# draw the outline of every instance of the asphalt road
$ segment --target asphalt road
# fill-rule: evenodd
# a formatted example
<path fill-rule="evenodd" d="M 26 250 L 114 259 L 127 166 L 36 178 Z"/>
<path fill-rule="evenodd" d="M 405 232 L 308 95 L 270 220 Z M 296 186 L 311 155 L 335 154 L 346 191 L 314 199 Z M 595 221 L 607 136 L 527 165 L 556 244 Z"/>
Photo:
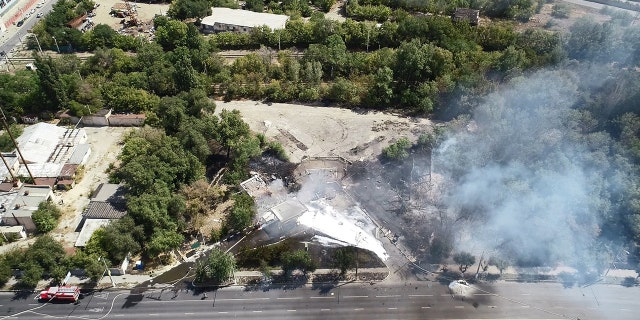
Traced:
<path fill-rule="evenodd" d="M 52 9 L 57 0 L 47 0 L 41 8 L 36 8 L 37 3 L 31 7 L 36 10 L 36 13 L 32 14 L 24 23 L 20 28 L 14 25 L 9 27 L 7 31 L 0 35 L 0 52 L 4 51 L 11 59 L 11 50 L 21 44 L 21 41 L 27 41 L 24 38 L 28 32 L 41 18 L 36 18 L 37 13 L 41 12 L 45 15 L 49 13 Z M 2 57 L 0 64 L 6 63 L 5 57 Z"/>
<path fill-rule="evenodd" d="M 531 319 L 637 319 L 639 288 L 626 288 L 621 286 L 595 285 L 590 287 L 565 289 L 559 284 L 537 284 L 497 283 L 469 289 L 466 297 L 452 296 L 449 292 L 447 286 L 432 282 L 421 282 L 393 285 L 351 284 L 321 287 L 306 286 L 293 289 L 247 290 L 241 287 L 234 287 L 208 292 L 206 298 L 190 291 L 154 290 L 138 293 L 126 291 L 106 291 L 87 296 L 77 304 L 42 304 L 33 299 L 35 293 L 16 298 L 12 293 L 0 293 L 0 319 L 41 319 L 46 317 L 92 319 L 299 319 Z"/>

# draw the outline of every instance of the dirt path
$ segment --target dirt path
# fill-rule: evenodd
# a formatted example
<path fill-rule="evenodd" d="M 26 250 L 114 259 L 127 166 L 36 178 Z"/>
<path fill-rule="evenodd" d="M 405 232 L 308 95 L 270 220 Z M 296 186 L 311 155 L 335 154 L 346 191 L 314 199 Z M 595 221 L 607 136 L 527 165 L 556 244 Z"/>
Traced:
<path fill-rule="evenodd" d="M 63 203 L 61 207 L 63 211 L 63 215 L 57 229 L 51 232 L 51 235 L 62 242 L 65 247 L 73 247 L 79 233 L 75 230 L 80 222 L 82 217 L 82 212 L 89 203 L 89 198 L 93 190 L 101 183 L 108 182 L 108 175 L 106 171 L 110 164 L 114 162 L 119 154 L 121 149 L 120 142 L 125 132 L 132 130 L 131 128 L 111 127 L 87 127 L 86 130 L 89 143 L 92 151 L 84 170 L 84 175 L 81 181 L 75 185 L 73 189 L 63 192 L 57 194 L 57 199 L 61 199 Z"/>
<path fill-rule="evenodd" d="M 300 162 L 303 157 L 326 156 L 340 156 L 350 160 L 368 159 L 378 156 L 383 148 L 394 142 L 401 137 L 407 137 L 414 142 L 420 134 L 431 129 L 431 123 L 428 119 L 408 118 L 381 112 L 373 112 L 359 113 L 352 110 L 332 107 L 324 107 L 274 103 L 270 105 L 254 101 L 233 101 L 227 103 L 217 102 L 217 110 L 228 109 L 237 109 L 254 132 L 261 133 L 280 142 L 288 152 L 292 162 Z"/>

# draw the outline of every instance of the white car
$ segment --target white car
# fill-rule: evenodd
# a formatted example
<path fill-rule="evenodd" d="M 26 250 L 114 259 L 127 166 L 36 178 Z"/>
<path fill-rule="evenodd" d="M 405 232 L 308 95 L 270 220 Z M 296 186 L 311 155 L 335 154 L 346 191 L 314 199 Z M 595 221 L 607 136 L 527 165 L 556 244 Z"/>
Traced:
<path fill-rule="evenodd" d="M 33 10 L 30 10 L 29 14 L 34 14 L 36 11 L 36 9 L 31 9 Z"/>
<path fill-rule="evenodd" d="M 43 15 L 42 11 L 41 13 L 40 11 L 36 16 L 36 18 L 41 18 Z"/>

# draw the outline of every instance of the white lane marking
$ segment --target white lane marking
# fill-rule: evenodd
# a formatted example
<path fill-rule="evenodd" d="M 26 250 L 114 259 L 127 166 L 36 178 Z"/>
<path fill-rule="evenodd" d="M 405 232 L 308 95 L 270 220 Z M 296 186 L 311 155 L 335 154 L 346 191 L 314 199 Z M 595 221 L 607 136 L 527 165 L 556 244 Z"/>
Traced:
<path fill-rule="evenodd" d="M 217 312 L 220 314 L 226 314 L 229 312 L 220 311 L 222 312 Z"/>
<path fill-rule="evenodd" d="M 157 316 L 160 314 L 154 313 L 151 313 L 147 315 L 151 316 Z"/>
<path fill-rule="evenodd" d="M 456 309 L 462 309 L 465 307 L 463 306 L 455 306 Z"/>
<path fill-rule="evenodd" d="M 343 298 L 369 298 L 368 294 L 367 296 L 363 295 L 345 295 L 347 296 L 343 296 Z"/>
<path fill-rule="evenodd" d="M 426 306 L 427 307 L 424 306 L 420 308 L 423 309 L 429 309 L 432 307 Z"/>
<path fill-rule="evenodd" d="M 387 298 L 396 297 L 400 297 L 400 295 L 380 295 L 378 296 L 377 294 L 376 298 Z"/>
<path fill-rule="evenodd" d="M 521 306 L 524 308 L 530 308 L 530 306 L 526 305 Z"/>
<path fill-rule="evenodd" d="M 632 311 L 630 309 L 620 308 L 622 309 L 618 309 L 621 311 Z"/>
<path fill-rule="evenodd" d="M 354 308 L 355 311 L 360 311 L 364 310 L 364 308 Z"/>
<path fill-rule="evenodd" d="M 447 297 L 448 296 L 452 296 L 452 294 L 442 294 L 439 296 Z"/>
<path fill-rule="evenodd" d="M 313 296 L 309 298 L 314 299 L 333 299 L 333 297 L 331 296 L 324 297 L 320 296 Z"/>
<path fill-rule="evenodd" d="M 279 297 L 276 299 L 281 300 L 298 300 L 303 298 L 301 297 Z"/>
<path fill-rule="evenodd" d="M 434 295 L 428 294 L 411 294 L 407 296 L 411 297 L 431 297 Z"/>
<path fill-rule="evenodd" d="M 531 294 L 527 293 L 522 293 L 521 295 L 525 296 L 529 296 Z"/>
<path fill-rule="evenodd" d="M 298 310 L 288 309 L 290 310 L 286 310 L 289 312 L 295 312 Z"/>
<path fill-rule="evenodd" d="M 115 314 L 112 316 L 117 317 L 123 317 L 126 315 L 122 314 Z"/>
<path fill-rule="evenodd" d="M 397 308 L 395 307 L 389 307 L 388 310 L 397 310 Z"/>
<path fill-rule="evenodd" d="M 38 305 L 42 305 L 40 304 L 29 303 L 28 305 L 33 306 Z M 43 305 L 44 305 L 44 304 L 43 303 Z"/>
<path fill-rule="evenodd" d="M 255 310 L 251 312 L 257 313 L 261 313 L 263 311 L 259 310 Z"/>
<path fill-rule="evenodd" d="M 184 315 L 192 315 L 195 313 L 184 313 Z"/>
<path fill-rule="evenodd" d="M 320 311 L 329 311 L 332 309 L 320 309 Z"/>
<path fill-rule="evenodd" d="M 226 299 L 217 299 L 217 301 L 244 301 L 261 300 L 268 300 L 271 298 L 228 298 Z M 191 300 L 194 301 L 199 301 L 197 300 Z"/>

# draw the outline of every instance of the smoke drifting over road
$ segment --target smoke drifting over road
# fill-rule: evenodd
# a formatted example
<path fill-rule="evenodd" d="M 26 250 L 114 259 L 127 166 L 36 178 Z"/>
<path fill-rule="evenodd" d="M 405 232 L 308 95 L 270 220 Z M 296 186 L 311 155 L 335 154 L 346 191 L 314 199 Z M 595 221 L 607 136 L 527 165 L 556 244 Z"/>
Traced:
<path fill-rule="evenodd" d="M 545 265 L 560 261 L 576 266 L 594 267 L 597 253 L 595 240 L 600 234 L 599 224 L 601 216 L 609 210 L 609 186 L 615 183 L 615 175 L 607 155 L 610 144 L 608 135 L 590 131 L 589 122 L 580 111 L 572 108 L 579 99 L 578 78 L 572 73 L 564 71 L 544 71 L 523 79 L 516 79 L 504 89 L 487 96 L 483 104 L 475 110 L 470 121 L 449 134 L 433 154 L 434 171 L 445 176 L 452 186 L 444 197 L 447 214 L 460 241 L 455 245 L 460 249 L 497 250 L 503 257 L 523 265 Z"/>

